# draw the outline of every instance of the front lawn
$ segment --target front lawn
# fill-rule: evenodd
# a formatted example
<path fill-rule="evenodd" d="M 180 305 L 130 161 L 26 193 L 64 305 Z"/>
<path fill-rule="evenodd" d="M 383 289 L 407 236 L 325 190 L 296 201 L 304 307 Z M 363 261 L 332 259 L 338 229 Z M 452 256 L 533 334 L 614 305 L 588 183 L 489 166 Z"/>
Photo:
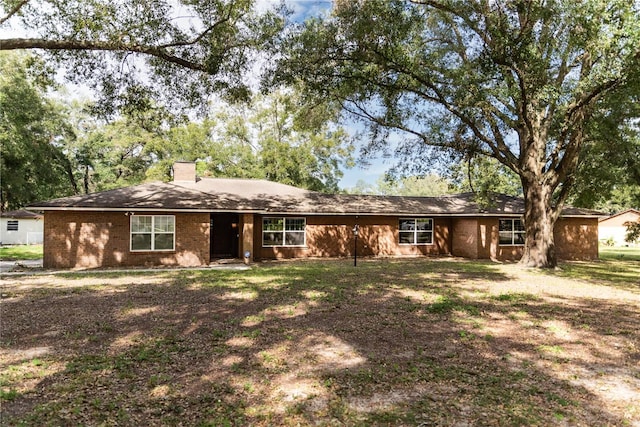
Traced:
<path fill-rule="evenodd" d="M 640 247 L 614 247 L 600 246 L 599 250 L 600 258 L 604 260 L 615 260 L 636 261 L 640 261 Z"/>
<path fill-rule="evenodd" d="M 43 245 L 26 245 L 4 246 L 0 246 L 0 260 L 4 261 L 27 260 L 32 260 L 39 259 L 43 258 Z"/>
<path fill-rule="evenodd" d="M 104 273 L 4 278 L 0 346 L 0 397 L 5 425 L 132 425 L 257 426 L 289 425 L 408 426 L 423 425 L 640 425 L 640 282 L 625 277 L 638 266 L 636 261 L 616 260 L 617 271 L 608 276 L 600 267 L 605 262 L 563 264 L 556 273 L 520 269 L 518 265 L 439 259 L 404 259 L 400 260 L 362 260 L 355 269 L 349 260 L 264 263 L 246 271 L 162 271 L 136 274 Z M 577 265 L 583 266 L 578 275 L 566 276 L 560 273 Z"/>

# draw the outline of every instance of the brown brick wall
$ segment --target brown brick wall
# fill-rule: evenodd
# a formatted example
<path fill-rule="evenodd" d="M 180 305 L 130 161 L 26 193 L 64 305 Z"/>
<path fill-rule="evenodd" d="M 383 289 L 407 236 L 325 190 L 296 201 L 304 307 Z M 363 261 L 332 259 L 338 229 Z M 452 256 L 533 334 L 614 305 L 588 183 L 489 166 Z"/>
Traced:
<path fill-rule="evenodd" d="M 479 227 L 477 218 L 452 218 L 451 234 L 452 236 L 451 241 L 452 255 L 462 257 L 474 259 L 478 259 L 478 233 Z"/>
<path fill-rule="evenodd" d="M 475 259 L 490 259 L 504 261 L 515 261 L 521 258 L 524 246 L 499 245 L 498 218 L 494 217 L 480 217 L 478 218 L 458 218 L 452 220 L 452 255 Z M 598 258 L 598 222 L 596 218 L 562 218 L 557 222 L 554 233 L 557 255 L 559 259 L 570 260 L 586 260 Z"/>
<path fill-rule="evenodd" d="M 307 244 L 305 248 L 290 247 L 262 248 L 262 216 L 256 214 L 251 228 L 251 214 L 242 217 L 245 245 L 240 247 L 244 250 L 252 246 L 249 238 L 253 237 L 253 254 L 256 259 L 353 256 L 354 239 L 352 230 L 356 221 L 360 227 L 357 252 L 359 256 L 436 255 L 450 254 L 473 259 L 517 260 L 522 256 L 522 246 L 498 246 L 498 218 L 434 218 L 434 245 L 399 245 L 398 240 L 398 217 L 375 217 L 315 216 L 307 216 Z M 122 212 L 75 212 L 47 211 L 44 217 L 44 267 L 49 268 L 92 268 L 97 267 L 171 265 L 192 266 L 209 264 L 209 214 L 188 213 L 176 214 L 176 250 L 169 252 L 131 252 L 129 239 L 130 219 Z M 557 254 L 560 259 L 594 259 L 598 257 L 598 219 L 570 218 L 558 220 L 555 232 Z"/>
<path fill-rule="evenodd" d="M 254 244 L 254 214 L 241 214 L 240 217 L 240 228 L 241 238 L 239 244 L 239 255 L 245 262 L 249 262 L 253 261 L 255 257 Z M 246 252 L 249 252 L 249 257 L 247 258 L 244 256 Z"/>
<path fill-rule="evenodd" d="M 196 164 L 193 162 L 176 162 L 173 166 L 173 181 L 183 181 L 196 182 Z"/>
<path fill-rule="evenodd" d="M 499 245 L 499 218 L 491 217 L 482 217 L 478 219 L 479 225 L 478 254 L 478 258 L 483 259 L 488 259 L 504 261 L 518 261 L 522 256 L 523 250 L 523 246 L 504 245 Z"/>
<path fill-rule="evenodd" d="M 556 252 L 559 259 L 572 260 L 590 260 L 598 258 L 598 218 L 563 218 L 558 220 L 554 232 L 556 248 Z"/>
<path fill-rule="evenodd" d="M 191 266 L 204 265 L 209 264 L 209 214 L 187 213 L 175 215 L 176 229 L 175 251 L 167 252 L 130 252 L 130 218 L 122 212 L 83 212 L 49 211 L 45 213 L 44 228 L 44 268 L 92 268 L 99 267 L 171 265 Z"/>
<path fill-rule="evenodd" d="M 434 218 L 434 245 L 399 245 L 398 240 L 398 217 L 374 216 L 360 217 L 356 220 L 354 216 L 306 216 L 306 247 L 262 247 L 262 216 L 256 215 L 254 226 L 254 239 L 255 251 L 257 259 L 318 257 L 332 257 L 353 256 L 354 250 L 354 235 L 352 230 L 357 221 L 359 228 L 357 254 L 361 256 L 430 255 L 450 254 L 450 218 Z"/>

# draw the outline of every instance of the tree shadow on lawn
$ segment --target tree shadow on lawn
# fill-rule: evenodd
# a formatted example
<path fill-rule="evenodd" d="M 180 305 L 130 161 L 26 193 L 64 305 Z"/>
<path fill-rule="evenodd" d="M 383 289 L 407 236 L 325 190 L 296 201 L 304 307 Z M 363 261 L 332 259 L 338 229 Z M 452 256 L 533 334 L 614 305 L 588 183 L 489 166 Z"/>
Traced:
<path fill-rule="evenodd" d="M 16 389 L 3 400 L 3 422 L 32 424 L 281 425 L 342 423 L 348 425 L 441 425 L 546 425 L 555 423 L 617 425 L 640 420 L 640 410 L 627 401 L 600 393 L 597 388 L 608 384 L 625 385 L 637 398 L 640 387 L 636 369 L 640 326 L 637 305 L 620 302 L 604 303 L 578 298 L 552 300 L 527 294 L 478 295 L 474 289 L 492 281 L 510 280 L 490 264 L 460 267 L 449 262 L 392 261 L 353 269 L 336 262 L 257 269 L 249 272 L 181 272 L 158 283 L 145 283 L 145 277 L 136 277 L 136 284 L 78 291 L 73 289 L 18 293 L 3 302 L 2 389 Z M 45 349 L 37 356 L 40 373 L 27 369 L 35 364 L 28 349 Z"/>

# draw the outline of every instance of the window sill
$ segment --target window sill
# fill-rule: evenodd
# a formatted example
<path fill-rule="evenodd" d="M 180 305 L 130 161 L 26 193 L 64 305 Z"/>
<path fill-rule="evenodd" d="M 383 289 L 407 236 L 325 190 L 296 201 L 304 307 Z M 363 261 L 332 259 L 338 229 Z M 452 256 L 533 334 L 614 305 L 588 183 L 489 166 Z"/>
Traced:
<path fill-rule="evenodd" d="M 137 254 L 145 254 L 164 253 L 176 253 L 176 249 L 170 249 L 166 250 L 130 250 L 130 253 Z"/>
<path fill-rule="evenodd" d="M 309 247 L 305 245 L 281 245 L 267 246 L 263 245 L 262 248 L 303 248 L 305 249 Z"/>

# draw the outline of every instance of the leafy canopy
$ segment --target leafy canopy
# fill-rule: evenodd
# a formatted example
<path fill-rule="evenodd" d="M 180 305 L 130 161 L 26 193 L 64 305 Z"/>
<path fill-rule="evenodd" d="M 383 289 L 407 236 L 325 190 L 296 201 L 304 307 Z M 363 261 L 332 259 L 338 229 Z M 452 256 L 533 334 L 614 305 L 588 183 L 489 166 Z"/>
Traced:
<path fill-rule="evenodd" d="M 71 178 L 71 166 L 63 151 L 64 144 L 75 137 L 74 133 L 69 124 L 64 108 L 47 97 L 47 91 L 53 87 L 53 83 L 42 72 L 44 68 L 41 62 L 28 55 L 5 52 L 0 52 L 0 169 L 1 177 L 0 205 L 3 209 L 15 209 L 35 200 L 49 198 L 60 195 L 69 195 L 75 192 L 74 184 Z"/>
<path fill-rule="evenodd" d="M 103 95 L 98 105 L 109 115 L 124 104 L 134 105 L 141 99 L 150 98 L 164 101 L 166 106 L 171 108 L 205 106 L 209 95 L 215 92 L 234 98 L 248 98 L 250 84 L 245 74 L 259 57 L 258 51 L 266 52 L 282 27 L 282 15 L 273 10 L 259 11 L 252 0 L 212 0 L 204 1 L 182 0 L 70 0 L 66 1 L 44 0 L 1 0 L 0 5 L 0 28 L 18 28 L 29 37 L 0 39 L 0 50 L 27 49 L 44 49 L 52 59 L 65 68 L 71 80 L 84 84 L 89 83 Z"/>
<path fill-rule="evenodd" d="M 131 111 L 117 120 L 104 124 L 84 120 L 81 114 L 76 126 L 85 129 L 73 143 L 66 146 L 65 150 L 74 168 L 74 175 L 85 193 L 136 184 L 148 180 L 169 180 L 171 167 L 177 161 L 196 161 L 200 176 L 244 178 L 261 178 L 320 191 L 338 191 L 337 183 L 342 173 L 341 167 L 350 165 L 351 159 L 348 139 L 345 130 L 331 123 L 331 116 L 326 113 L 300 114 L 297 92 L 282 90 L 267 96 L 255 95 L 250 103 L 234 104 L 219 102 L 208 118 L 200 122 L 187 121 L 182 123 L 172 122 L 169 114 L 161 108 Z"/>
<path fill-rule="evenodd" d="M 282 80 L 303 80 L 309 93 L 335 101 L 348 111 L 366 120 L 371 127 L 372 142 L 385 145 L 388 128 L 403 131 L 409 144 L 420 143 L 457 151 L 479 153 L 495 158 L 520 175 L 527 173 L 526 156 L 542 157 L 544 172 L 558 174 L 574 142 L 576 128 L 586 117 L 586 108 L 625 83 L 639 59 L 640 27 L 637 5 L 627 1 L 539 2 L 509 1 L 371 1 L 337 1 L 332 17 L 311 19 L 287 45 L 289 57 L 282 63 L 279 75 Z M 541 148 L 534 139 L 536 130 L 543 138 Z"/>
<path fill-rule="evenodd" d="M 318 191 L 338 192 L 338 181 L 342 175 L 341 167 L 350 167 L 352 163 L 351 153 L 353 149 L 345 130 L 333 122 L 334 113 L 321 107 L 309 109 L 304 106 L 298 92 L 294 89 L 279 89 L 268 95 L 256 95 L 250 105 L 221 107 L 215 113 L 213 119 L 217 125 L 212 130 L 212 144 L 206 157 L 207 169 L 214 176 L 261 178 Z"/>

